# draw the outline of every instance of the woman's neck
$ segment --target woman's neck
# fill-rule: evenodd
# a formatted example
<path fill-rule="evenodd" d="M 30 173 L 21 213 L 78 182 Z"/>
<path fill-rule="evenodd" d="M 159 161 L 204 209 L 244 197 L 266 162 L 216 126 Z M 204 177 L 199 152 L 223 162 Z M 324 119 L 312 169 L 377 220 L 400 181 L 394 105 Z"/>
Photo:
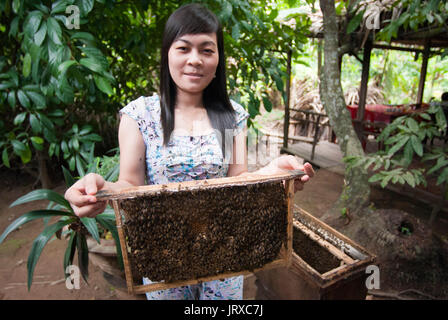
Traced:
<path fill-rule="evenodd" d="M 182 91 L 178 89 L 175 108 L 180 110 L 191 109 L 204 108 L 203 103 L 202 96 L 202 92 L 197 94 L 187 93 Z"/>

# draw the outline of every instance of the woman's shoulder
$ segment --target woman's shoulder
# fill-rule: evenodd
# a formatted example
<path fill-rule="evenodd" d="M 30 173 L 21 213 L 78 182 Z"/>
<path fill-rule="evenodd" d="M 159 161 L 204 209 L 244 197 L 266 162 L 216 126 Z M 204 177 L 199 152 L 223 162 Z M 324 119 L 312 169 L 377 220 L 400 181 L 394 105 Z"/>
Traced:
<path fill-rule="evenodd" d="M 130 116 L 135 119 L 151 118 L 156 118 L 155 115 L 160 112 L 160 100 L 158 95 L 154 94 L 153 96 L 142 96 L 130 102 L 124 107 L 120 110 L 120 114 L 126 114 Z"/>
<path fill-rule="evenodd" d="M 247 119 L 249 117 L 249 113 L 246 110 L 241 104 L 231 99 L 230 100 L 231 104 L 236 113 L 237 122 L 238 121 L 239 121 Z"/>

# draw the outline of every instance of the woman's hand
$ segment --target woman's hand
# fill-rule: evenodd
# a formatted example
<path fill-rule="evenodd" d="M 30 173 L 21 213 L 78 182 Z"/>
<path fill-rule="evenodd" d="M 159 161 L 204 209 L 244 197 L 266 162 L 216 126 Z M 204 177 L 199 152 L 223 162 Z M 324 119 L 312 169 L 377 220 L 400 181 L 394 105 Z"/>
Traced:
<path fill-rule="evenodd" d="M 277 158 L 272 161 L 266 166 L 259 170 L 259 173 L 264 174 L 279 174 L 283 173 L 288 170 L 301 170 L 305 172 L 305 174 L 299 178 L 295 179 L 294 184 L 294 192 L 296 192 L 303 189 L 305 183 L 309 181 L 314 175 L 314 171 L 312 166 L 310 163 L 300 164 L 296 157 L 289 155 L 284 155 Z"/>
<path fill-rule="evenodd" d="M 70 202 L 75 214 L 79 217 L 88 217 L 93 218 L 104 211 L 107 205 L 107 201 L 98 201 L 94 195 L 105 186 L 105 181 L 103 177 L 97 174 L 91 173 L 85 176 L 70 187 L 65 193 L 65 199 Z"/>

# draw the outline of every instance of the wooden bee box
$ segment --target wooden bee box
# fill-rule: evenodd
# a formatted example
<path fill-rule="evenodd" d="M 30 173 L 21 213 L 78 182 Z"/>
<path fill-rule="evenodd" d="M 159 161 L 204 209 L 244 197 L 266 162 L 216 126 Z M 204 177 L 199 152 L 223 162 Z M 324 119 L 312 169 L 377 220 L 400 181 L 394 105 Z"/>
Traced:
<path fill-rule="evenodd" d="M 98 200 L 112 200 L 124 263 L 126 280 L 129 293 L 136 294 L 188 285 L 246 274 L 275 267 L 291 265 L 292 251 L 292 230 L 294 179 L 304 173 L 291 171 L 286 174 L 231 177 L 128 188 L 116 191 L 102 191 L 97 194 Z M 141 285 L 143 276 L 156 283 Z"/>

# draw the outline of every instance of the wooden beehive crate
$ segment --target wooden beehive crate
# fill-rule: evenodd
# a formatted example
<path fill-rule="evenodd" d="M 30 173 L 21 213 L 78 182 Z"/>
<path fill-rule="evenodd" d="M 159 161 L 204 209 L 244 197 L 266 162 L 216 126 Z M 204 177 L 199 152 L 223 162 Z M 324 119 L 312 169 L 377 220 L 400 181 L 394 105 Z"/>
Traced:
<path fill-rule="evenodd" d="M 364 248 L 299 207 L 295 206 L 295 210 L 293 218 L 293 246 L 292 261 L 291 266 L 257 272 L 257 299 L 306 300 L 334 300 L 347 299 L 352 300 L 365 299 L 367 292 L 365 281 L 367 276 L 366 271 L 367 266 L 375 263 L 376 257 Z"/>
<path fill-rule="evenodd" d="M 151 291 L 166 289 L 237 276 L 281 266 L 287 267 L 291 264 L 292 248 L 294 179 L 302 175 L 304 172 L 296 171 L 292 171 L 284 174 L 272 175 L 256 175 L 219 178 L 220 179 L 199 180 L 176 183 L 171 183 L 163 185 L 151 185 L 129 188 L 113 191 L 103 191 L 96 194 L 99 200 L 111 200 L 115 212 L 116 222 L 122 250 L 128 292 L 132 294 L 140 294 Z M 221 272 L 217 274 L 212 269 L 208 275 L 168 282 L 164 281 L 144 285 L 140 284 L 142 279 L 135 276 L 135 266 L 138 262 L 134 256 L 132 256 L 129 240 L 130 235 L 126 233 L 126 229 L 123 222 L 128 214 L 123 209 L 123 205 L 126 201 L 150 196 L 159 195 L 163 193 L 168 195 L 167 200 L 169 201 L 169 195 L 180 194 L 186 192 L 199 192 L 213 189 L 214 190 L 223 191 L 227 188 L 236 187 L 251 188 L 265 184 L 284 182 L 282 189 L 283 194 L 278 195 L 285 198 L 286 237 L 282 244 L 277 257 L 271 261 L 253 270 L 235 270 L 227 272 Z M 262 193 L 258 196 L 263 197 Z M 186 208 L 188 211 L 192 208 Z"/>

